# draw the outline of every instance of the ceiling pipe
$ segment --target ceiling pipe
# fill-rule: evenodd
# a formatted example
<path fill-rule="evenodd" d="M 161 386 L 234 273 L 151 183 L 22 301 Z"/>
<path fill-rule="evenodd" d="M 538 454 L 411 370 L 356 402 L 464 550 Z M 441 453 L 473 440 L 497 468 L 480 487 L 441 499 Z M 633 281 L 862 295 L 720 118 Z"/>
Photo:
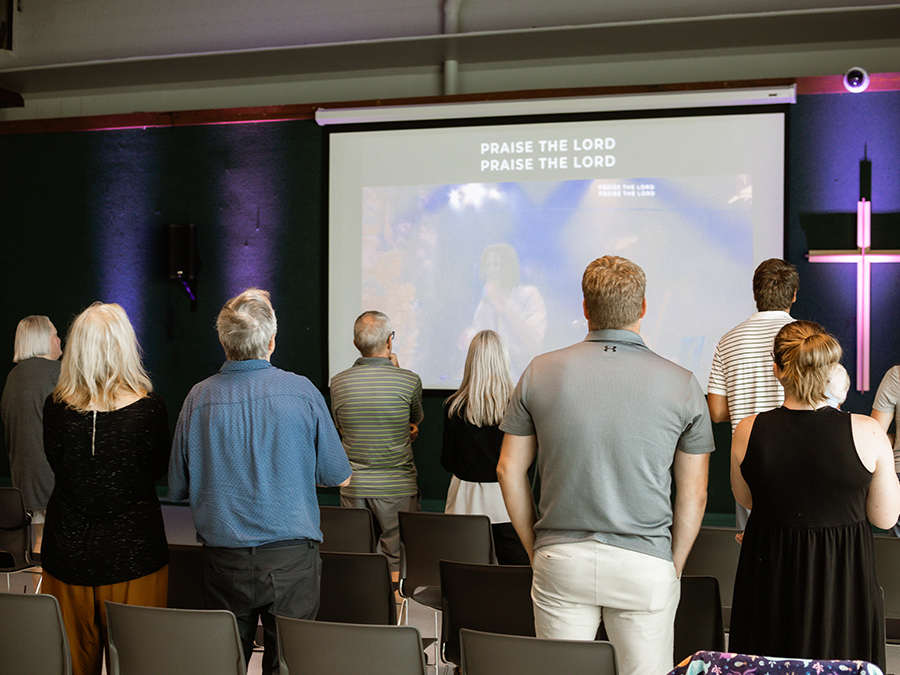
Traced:
<path fill-rule="evenodd" d="M 455 34 L 459 33 L 459 16 L 462 0 L 445 0 L 443 4 L 443 34 Z M 458 60 L 451 55 L 446 58 L 443 64 L 443 95 L 453 95 L 458 93 Z"/>

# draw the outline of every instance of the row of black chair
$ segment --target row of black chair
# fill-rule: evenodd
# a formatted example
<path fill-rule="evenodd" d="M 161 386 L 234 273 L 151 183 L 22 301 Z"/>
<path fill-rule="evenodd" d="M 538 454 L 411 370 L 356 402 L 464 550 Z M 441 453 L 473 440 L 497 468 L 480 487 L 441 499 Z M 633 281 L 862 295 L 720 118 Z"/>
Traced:
<path fill-rule="evenodd" d="M 424 513 L 401 513 L 401 593 L 406 604 L 410 598 L 435 610 L 435 635 L 439 637 L 444 662 L 460 665 L 459 630 L 471 629 L 525 636 L 534 636 L 532 605 L 530 600 L 531 568 L 496 566 L 490 524 L 486 517 Z M 386 557 L 373 553 L 376 543 L 372 514 L 366 509 L 321 507 L 324 542 L 322 549 L 323 565 L 319 621 L 386 625 L 396 622 L 396 610 Z M 713 578 L 695 579 L 685 577 L 676 628 L 676 660 L 701 649 L 718 650 L 725 648 L 718 584 Z M 169 607 L 199 610 L 202 606 L 200 595 L 200 546 L 170 545 Z M 443 626 L 437 626 L 438 610 L 443 610 Z M 332 551 L 367 551 L 362 553 L 338 553 Z M 606 637 L 601 627 L 600 638 Z"/>
<path fill-rule="evenodd" d="M 435 514 L 401 514 L 404 539 L 416 545 L 405 547 L 402 591 L 407 595 L 427 599 L 430 608 L 443 610 L 441 630 L 434 633 L 440 637 L 440 651 L 445 663 L 461 665 L 459 634 L 464 629 L 523 636 L 534 636 L 533 609 L 530 595 L 531 568 L 493 564 L 489 524 L 476 517 Z M 367 510 L 333 508 L 323 507 L 323 530 L 321 600 L 318 620 L 328 622 L 386 624 L 395 622 L 394 604 L 387 559 L 379 553 L 335 553 L 327 550 L 337 542 L 345 549 L 357 547 L 359 541 L 367 541 L 372 522 Z M 725 640 L 718 583 L 711 577 L 686 577 L 682 578 L 682 598 L 676 618 L 676 644 L 674 657 L 677 661 L 699 650 L 724 650 Z M 199 608 L 199 546 L 170 546 L 170 607 Z M 480 562 L 450 562 L 451 558 L 473 559 Z M 187 602 L 181 596 L 182 592 L 194 593 Z M 339 523 L 345 514 L 351 525 Z M 184 564 L 192 565 L 194 569 L 183 569 Z M 598 637 L 606 638 L 602 627 Z"/>
<path fill-rule="evenodd" d="M 235 615 L 223 610 L 186 610 L 151 608 L 107 602 L 110 675 L 169 675 L 174 672 L 189 672 L 195 675 L 244 675 L 246 669 Z M 421 636 L 413 626 L 330 623 L 276 617 L 281 674 L 314 675 L 425 675 L 426 669 Z M 608 642 L 582 642 L 499 635 L 462 629 L 460 641 L 460 665 L 463 675 L 543 675 L 548 672 L 591 672 L 600 675 L 616 675 L 615 651 Z M 2 593 L 0 599 L 0 672 L 22 672 L 31 675 L 72 675 L 71 657 L 58 603 L 53 596 Z"/>

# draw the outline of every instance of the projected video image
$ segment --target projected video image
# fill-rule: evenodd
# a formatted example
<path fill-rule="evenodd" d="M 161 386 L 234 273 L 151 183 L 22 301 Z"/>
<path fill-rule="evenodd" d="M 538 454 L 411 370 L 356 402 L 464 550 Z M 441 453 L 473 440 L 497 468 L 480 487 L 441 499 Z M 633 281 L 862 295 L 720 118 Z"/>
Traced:
<path fill-rule="evenodd" d="M 581 277 L 587 263 L 605 254 L 618 254 L 641 264 L 647 275 L 647 311 L 640 332 L 649 348 L 691 370 L 705 388 L 715 346 L 723 334 L 754 312 L 751 278 L 757 264 L 784 253 L 784 112 L 731 112 L 696 115 L 666 115 L 616 119 L 361 130 L 348 127 L 329 136 L 329 374 L 348 368 L 358 355 L 352 344 L 352 323 L 361 310 L 379 309 L 391 316 L 396 333 L 394 345 L 402 366 L 420 373 L 425 388 L 451 390 L 458 388 L 470 337 L 478 330 L 492 327 L 506 339 L 516 379 L 535 355 L 582 341 L 588 331 L 582 308 Z"/>
<path fill-rule="evenodd" d="M 721 299 L 744 296 L 754 269 L 751 177 L 746 175 L 651 177 L 362 188 L 361 307 L 380 309 L 390 315 L 396 335 L 394 347 L 402 365 L 420 374 L 426 388 L 458 386 L 469 341 L 478 330 L 491 328 L 505 337 L 516 379 L 535 355 L 583 340 L 588 328 L 582 312 L 581 275 L 588 262 L 603 254 L 623 255 L 641 265 L 648 276 L 648 312 L 640 332 L 650 348 L 688 368 L 705 384 L 716 341 L 726 329 L 747 317 L 748 305 L 722 306 Z"/>

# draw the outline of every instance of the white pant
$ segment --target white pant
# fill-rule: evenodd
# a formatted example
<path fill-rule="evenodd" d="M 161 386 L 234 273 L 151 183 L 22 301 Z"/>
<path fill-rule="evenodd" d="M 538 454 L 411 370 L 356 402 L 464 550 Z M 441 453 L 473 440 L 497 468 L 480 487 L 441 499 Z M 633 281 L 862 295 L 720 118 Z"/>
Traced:
<path fill-rule="evenodd" d="M 659 558 L 592 541 L 542 546 L 535 553 L 532 597 L 534 604 L 536 636 L 542 638 L 593 640 L 602 620 L 616 652 L 619 675 L 662 675 L 673 669 L 674 619 L 680 597 L 680 585 L 673 563 Z"/>

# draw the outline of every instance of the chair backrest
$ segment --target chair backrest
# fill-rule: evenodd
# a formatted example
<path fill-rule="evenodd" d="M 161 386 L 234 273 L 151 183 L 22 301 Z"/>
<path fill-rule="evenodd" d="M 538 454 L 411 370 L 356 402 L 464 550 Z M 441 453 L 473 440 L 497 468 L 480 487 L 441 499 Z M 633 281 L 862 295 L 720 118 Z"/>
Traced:
<path fill-rule="evenodd" d="M 303 620 L 276 616 L 280 675 L 364 675 L 425 675 L 425 661 L 421 637 L 416 627 L 410 626 L 334 623 Z"/>
<path fill-rule="evenodd" d="M 58 602 L 54 596 L 11 593 L 0 593 L 0 663 L 0 673 L 27 673 L 31 675 L 71 675 L 72 667 L 70 650 Z"/>
<path fill-rule="evenodd" d="M 377 541 L 375 537 L 374 522 L 371 511 L 366 508 L 357 508 L 334 506 L 320 506 L 320 528 L 323 534 L 323 541 L 320 547 L 320 551 L 355 553 L 375 553 Z"/>
<path fill-rule="evenodd" d="M 683 571 L 684 576 L 713 576 L 718 580 L 721 596 L 723 600 L 723 617 L 725 627 L 729 625 L 734 582 L 741 547 L 735 540 L 735 535 L 741 531 L 734 528 L 712 527 L 701 527 Z"/>
<path fill-rule="evenodd" d="M 39 560 L 39 556 L 32 553 L 30 518 L 25 509 L 24 501 L 20 490 L 12 487 L 0 487 L 0 572 L 9 573 L 19 571 L 34 566 Z"/>
<path fill-rule="evenodd" d="M 453 562 L 442 560 L 440 564 L 441 591 L 443 603 L 441 645 L 444 660 L 460 666 L 459 630 L 463 628 L 485 632 L 533 637 L 535 633 L 533 607 L 531 596 L 532 570 L 531 566 L 509 566 Z"/>
<path fill-rule="evenodd" d="M 440 587 L 440 560 L 492 564 L 496 563 L 490 520 L 484 515 L 451 514 L 415 512 L 399 512 L 400 547 L 400 594 L 410 598 L 418 587 Z"/>
<path fill-rule="evenodd" d="M 674 662 L 678 663 L 698 651 L 724 651 L 726 646 L 723 622 L 721 598 L 717 578 L 710 576 L 683 576 L 681 578 L 681 596 L 675 619 L 674 630 Z"/>
<path fill-rule="evenodd" d="M 886 626 L 886 639 L 893 641 L 900 640 L 900 575 L 880 573 L 878 582 L 883 586 L 884 600 L 884 611 Z M 900 569 L 900 539 L 893 536 L 879 536 L 874 536 L 874 544 L 876 560 L 876 569 L 881 570 L 895 570 Z"/>
<path fill-rule="evenodd" d="M 202 609 L 202 545 L 169 544 L 168 588 L 167 595 L 167 604 L 168 608 L 189 609 Z"/>
<path fill-rule="evenodd" d="M 320 621 L 365 624 L 397 624 L 395 599 L 388 560 L 382 553 L 341 553 L 324 551 L 320 553 L 322 561 L 319 610 L 315 620 Z"/>
<path fill-rule="evenodd" d="M 460 636 L 461 652 L 461 675 L 545 675 L 549 673 L 590 673 L 594 675 L 617 675 L 615 651 L 611 643 L 603 641 L 583 641 L 548 639 L 540 639 L 532 637 L 503 635 L 463 629 Z"/>
<path fill-rule="evenodd" d="M 112 675 L 171 675 L 175 673 L 190 673 L 194 675 L 246 675 L 246 668 L 235 615 L 225 610 L 200 610 L 160 608 L 121 604 L 106 601 L 109 644 L 108 649 Z"/>

